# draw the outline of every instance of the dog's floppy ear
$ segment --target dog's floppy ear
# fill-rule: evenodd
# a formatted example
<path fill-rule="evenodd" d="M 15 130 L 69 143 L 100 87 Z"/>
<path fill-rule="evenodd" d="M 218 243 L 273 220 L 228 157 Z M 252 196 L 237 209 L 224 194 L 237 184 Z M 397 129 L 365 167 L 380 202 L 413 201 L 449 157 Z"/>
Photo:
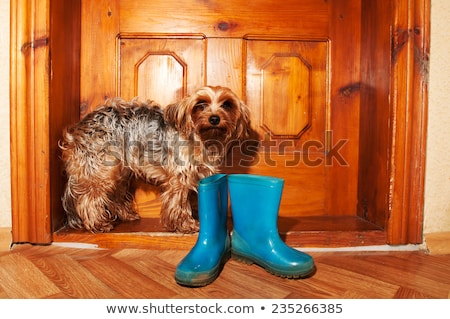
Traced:
<path fill-rule="evenodd" d="M 191 117 L 191 113 L 188 109 L 189 101 L 189 97 L 186 97 L 180 101 L 176 103 L 171 104 L 165 107 L 164 112 L 164 117 L 167 123 L 172 126 L 179 132 L 186 136 L 190 135 L 193 127 Z"/>
<path fill-rule="evenodd" d="M 241 100 L 239 104 L 240 112 L 240 116 L 237 121 L 236 126 L 235 136 L 237 139 L 242 141 L 247 139 L 250 138 L 251 132 L 250 115 L 250 111 L 247 105 L 242 101 Z"/>

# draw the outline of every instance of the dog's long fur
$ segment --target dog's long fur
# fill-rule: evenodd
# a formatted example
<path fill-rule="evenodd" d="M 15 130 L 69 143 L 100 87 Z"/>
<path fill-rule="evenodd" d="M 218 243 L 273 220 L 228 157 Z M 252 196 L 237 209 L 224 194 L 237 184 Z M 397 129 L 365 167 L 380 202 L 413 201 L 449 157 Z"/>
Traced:
<path fill-rule="evenodd" d="M 106 232 L 111 230 L 117 222 L 136 220 L 140 216 L 134 211 L 132 180 L 135 177 L 159 186 L 161 190 L 161 222 L 167 230 L 185 233 L 198 232 L 198 221 L 193 217 L 189 199 L 191 193 L 196 192 L 198 180 L 217 172 L 232 142 L 245 140 L 249 137 L 250 127 L 250 116 L 248 107 L 228 88 L 207 86 L 202 88 L 179 102 L 168 106 L 164 110 L 153 101 L 142 102 L 136 99 L 128 102 L 118 98 L 109 101 L 88 115 L 78 123 L 64 130 L 60 145 L 67 181 L 62 200 L 63 206 L 67 214 L 67 222 L 70 227 L 86 229 L 93 232 Z"/>

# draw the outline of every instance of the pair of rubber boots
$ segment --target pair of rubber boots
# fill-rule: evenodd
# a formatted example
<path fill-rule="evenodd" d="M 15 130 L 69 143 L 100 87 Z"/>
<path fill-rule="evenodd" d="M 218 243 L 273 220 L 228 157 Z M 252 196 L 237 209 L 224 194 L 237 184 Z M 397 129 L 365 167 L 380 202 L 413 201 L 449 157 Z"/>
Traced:
<path fill-rule="evenodd" d="M 302 278 L 310 276 L 315 270 L 313 258 L 309 255 L 292 248 L 285 244 L 279 236 L 277 224 L 279 207 L 284 184 L 284 180 L 279 178 L 246 174 L 235 174 L 231 175 L 217 174 L 200 180 L 198 187 L 198 204 L 200 228 L 196 244 L 178 265 L 175 274 L 175 279 L 177 283 L 184 286 L 197 287 L 208 285 L 218 277 L 224 265 L 231 255 L 237 260 L 249 264 L 255 263 L 274 275 L 287 278 Z M 229 189 L 233 222 L 233 230 L 230 238 L 227 228 L 228 196 Z"/>

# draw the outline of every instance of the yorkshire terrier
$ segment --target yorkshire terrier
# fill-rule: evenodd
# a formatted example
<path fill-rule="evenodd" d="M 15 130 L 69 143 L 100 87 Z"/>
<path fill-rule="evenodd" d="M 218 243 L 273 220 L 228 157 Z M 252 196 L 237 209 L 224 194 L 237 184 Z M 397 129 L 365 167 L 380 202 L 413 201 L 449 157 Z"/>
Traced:
<path fill-rule="evenodd" d="M 216 173 L 233 143 L 246 140 L 250 133 L 250 113 L 248 108 L 229 88 L 206 86 L 180 101 L 163 109 L 153 101 L 144 102 L 134 99 L 129 102 L 119 98 L 111 99 L 94 111 L 88 114 L 78 123 L 65 129 L 59 145 L 62 151 L 62 156 L 67 182 L 62 198 L 63 207 L 67 214 L 67 224 L 73 228 L 83 228 L 92 232 L 108 232 L 120 221 L 131 221 L 140 218 L 134 207 L 133 178 L 138 178 L 160 187 L 162 205 L 160 214 L 162 225 L 169 231 L 185 233 L 197 232 L 199 228 L 198 221 L 193 214 L 189 197 L 196 192 L 199 180 Z"/>

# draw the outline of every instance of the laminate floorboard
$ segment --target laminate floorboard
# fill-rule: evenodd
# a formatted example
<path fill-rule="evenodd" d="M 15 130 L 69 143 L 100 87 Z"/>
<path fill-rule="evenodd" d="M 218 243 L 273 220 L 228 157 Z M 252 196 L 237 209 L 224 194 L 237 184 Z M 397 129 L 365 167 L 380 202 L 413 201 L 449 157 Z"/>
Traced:
<path fill-rule="evenodd" d="M 174 271 L 179 261 L 187 254 L 187 250 L 153 250 L 137 249 L 103 250 L 60 247 L 55 245 L 45 246 L 19 245 L 9 252 L 0 252 L 0 298 L 73 298 L 90 299 L 94 298 L 109 299 L 128 298 L 145 299 L 191 298 L 214 298 L 219 299 L 238 298 L 264 298 L 291 299 L 310 298 L 315 299 L 340 298 L 421 298 L 450 298 L 450 255 L 430 255 L 423 251 L 393 252 L 321 252 L 311 253 L 316 262 L 317 272 L 310 278 L 298 280 L 283 279 L 272 275 L 256 265 L 246 265 L 233 260 L 228 261 L 218 279 L 204 288 L 188 288 L 177 285 L 174 279 Z"/>

